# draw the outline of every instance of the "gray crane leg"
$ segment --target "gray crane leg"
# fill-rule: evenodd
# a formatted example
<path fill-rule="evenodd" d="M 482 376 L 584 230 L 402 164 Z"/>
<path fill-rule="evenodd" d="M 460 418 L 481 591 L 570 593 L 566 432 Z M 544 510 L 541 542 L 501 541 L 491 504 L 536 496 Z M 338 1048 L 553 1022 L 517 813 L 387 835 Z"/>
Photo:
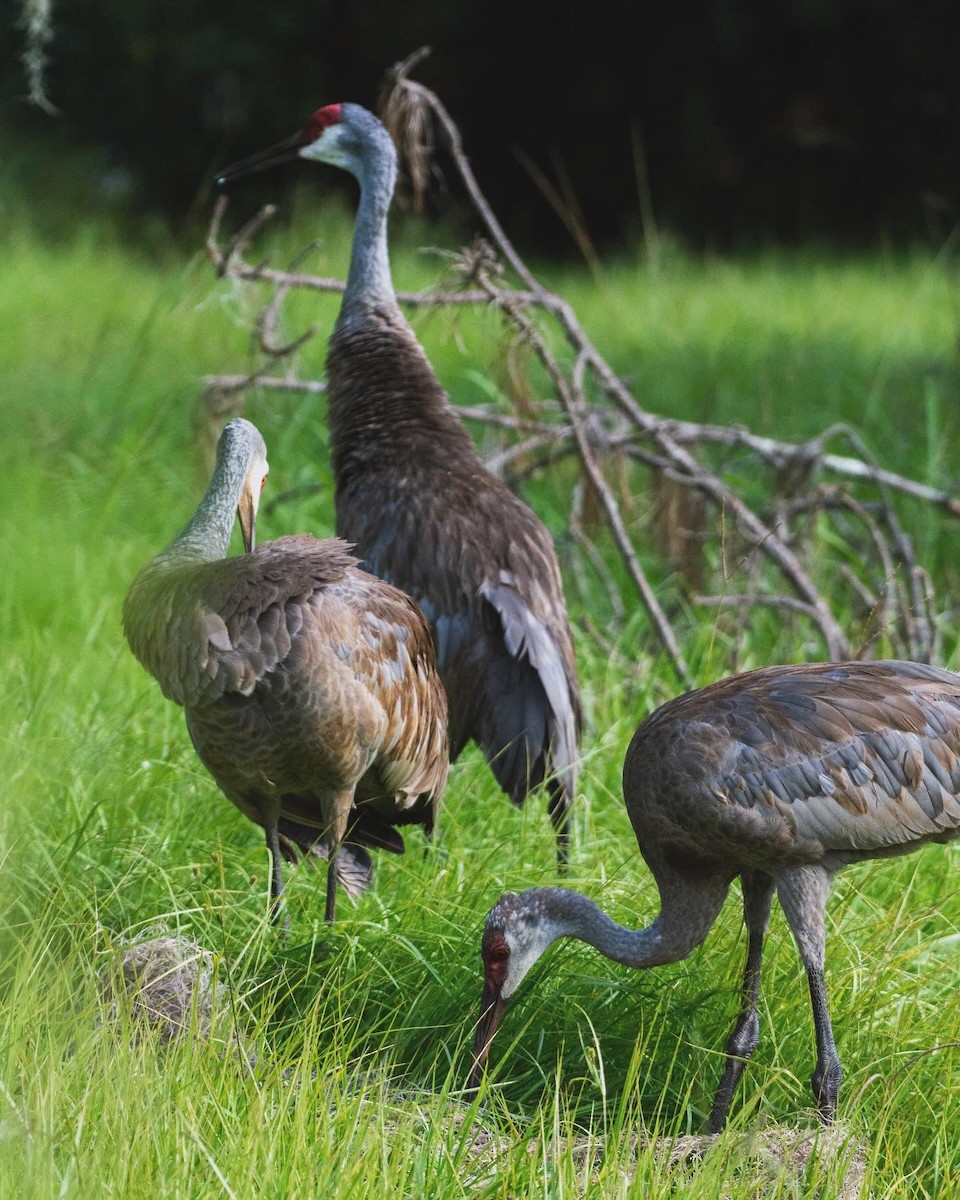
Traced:
<path fill-rule="evenodd" d="M 727 1059 L 723 1075 L 716 1093 L 709 1121 L 711 1133 L 719 1133 L 725 1124 L 731 1100 L 748 1061 L 759 1043 L 760 1029 L 758 1007 L 760 994 L 762 950 L 775 886 L 771 876 L 759 871 L 745 871 L 741 876 L 745 923 L 748 933 L 748 949 L 742 989 L 741 1011 L 725 1048 Z"/>
<path fill-rule="evenodd" d="M 347 791 L 340 793 L 334 798 L 329 823 L 322 833 L 323 841 L 329 848 L 326 888 L 325 919 L 326 924 L 333 924 L 335 917 L 337 894 L 337 864 L 339 853 L 347 834 L 349 815 L 354 801 L 354 789 L 352 785 Z"/>
<path fill-rule="evenodd" d="M 548 781 L 547 786 L 549 795 L 548 810 L 555 833 L 558 865 L 558 871 L 565 875 L 568 863 L 570 846 L 570 819 L 571 799 L 564 787 L 555 781 Z"/>
<path fill-rule="evenodd" d="M 337 878 L 337 858 L 339 851 L 339 845 L 331 849 L 328 859 L 328 866 L 326 886 L 325 920 L 326 924 L 332 924 L 335 918 Z"/>
<path fill-rule="evenodd" d="M 817 1061 L 811 1084 L 821 1120 L 827 1125 L 836 1117 L 839 1088 L 842 1077 L 842 1066 L 835 1046 L 824 981 L 825 937 L 825 909 L 830 887 L 830 875 L 823 867 L 801 867 L 785 872 L 776 879 L 778 896 L 794 935 L 807 976 L 812 1006 L 817 1050 Z"/>
<path fill-rule="evenodd" d="M 283 887 L 282 866 L 282 853 L 280 845 L 278 823 L 274 821 L 265 827 L 266 842 L 271 858 L 271 921 L 275 926 L 282 921 L 285 929 L 289 926 L 289 915 L 285 913 L 282 898 Z"/>
<path fill-rule="evenodd" d="M 835 1046 L 826 995 L 823 970 L 807 970 L 808 982 L 813 1010 L 818 1054 L 817 1064 L 811 1082 L 812 1091 L 817 1102 L 820 1117 L 824 1124 L 831 1124 L 836 1117 L 839 1089 L 842 1078 L 842 1066 Z"/>

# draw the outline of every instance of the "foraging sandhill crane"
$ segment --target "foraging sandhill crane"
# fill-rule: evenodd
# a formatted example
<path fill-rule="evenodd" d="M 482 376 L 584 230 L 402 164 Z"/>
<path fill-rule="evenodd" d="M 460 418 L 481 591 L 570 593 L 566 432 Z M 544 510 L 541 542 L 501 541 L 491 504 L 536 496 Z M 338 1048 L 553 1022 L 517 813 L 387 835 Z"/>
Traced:
<path fill-rule="evenodd" d="M 222 171 L 219 184 L 296 157 L 330 163 L 355 175 L 361 189 L 346 289 L 326 361 L 337 533 L 355 544 L 366 568 L 412 595 L 430 621 L 436 638 L 439 670 L 448 695 L 451 762 L 471 739 L 481 747 L 500 786 L 517 805 L 545 779 L 561 868 L 568 854 L 570 805 L 575 791 L 581 711 L 572 642 L 556 555 L 550 535 L 530 509 L 486 469 L 397 303 L 388 262 L 387 218 L 396 180 L 396 151 L 382 122 L 359 105 L 344 102 L 319 109 L 297 134 Z"/>
<path fill-rule="evenodd" d="M 652 924 L 636 932 L 618 925 L 584 895 L 556 887 L 503 895 L 487 917 L 482 942 L 484 985 L 469 1088 L 478 1086 L 504 1007 L 529 969 L 556 938 L 567 936 L 585 941 L 616 962 L 641 969 L 682 959 L 704 940 L 719 912 L 733 878 L 740 876 L 748 943 L 741 1012 L 726 1046 L 726 1064 L 709 1119 L 713 1132 L 722 1129 L 736 1085 L 759 1040 L 760 957 L 774 890 L 791 927 L 807 974 L 818 1055 L 811 1085 L 824 1123 L 835 1117 L 841 1074 L 824 987 L 825 909 L 833 873 L 854 862 L 910 852 L 926 842 L 950 840 L 960 834 L 960 674 L 910 662 L 888 661 L 766 667 L 720 681 L 664 704 L 639 726 L 626 754 L 623 771 L 624 799 L 642 854 L 658 885 L 662 909 Z"/>
<path fill-rule="evenodd" d="M 432 634 L 415 604 L 399 590 L 361 570 L 345 542 L 305 535 L 280 538 L 254 549 L 256 512 L 267 473 L 266 447 L 258 429 L 244 419 L 227 423 L 219 439 L 215 468 L 207 492 L 189 523 L 136 577 L 124 602 L 123 628 L 134 655 L 157 680 L 165 696 L 184 707 L 189 733 L 199 756 L 227 798 L 264 829 L 271 858 L 272 914 L 277 920 L 283 886 L 281 857 L 325 849 L 328 860 L 326 920 L 334 919 L 337 877 L 349 888 L 363 885 L 365 844 L 404 848 L 393 827 L 415 821 L 430 827 L 447 775 L 446 699 L 436 669 Z M 247 554 L 225 558 L 236 513 Z M 353 865 L 337 872 L 338 848 L 347 837 Z"/>

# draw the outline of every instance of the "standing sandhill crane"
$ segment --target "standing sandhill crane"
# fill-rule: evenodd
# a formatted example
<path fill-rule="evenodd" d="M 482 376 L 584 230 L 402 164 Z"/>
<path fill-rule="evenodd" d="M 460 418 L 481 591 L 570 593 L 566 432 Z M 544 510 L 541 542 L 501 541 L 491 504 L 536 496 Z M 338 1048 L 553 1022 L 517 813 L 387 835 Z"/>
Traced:
<path fill-rule="evenodd" d="M 723 680 L 665 703 L 640 725 L 628 749 L 623 770 L 623 796 L 643 857 L 656 879 L 662 911 L 649 927 L 636 931 L 618 925 L 585 896 L 562 888 L 543 888 L 502 896 L 487 917 L 482 944 L 484 987 L 469 1088 L 477 1086 L 506 1003 L 530 968 L 554 940 L 565 935 L 585 941 L 616 962 L 642 969 L 682 959 L 703 941 L 719 913 L 732 879 L 740 876 L 748 943 L 741 1012 L 726 1047 L 726 1064 L 709 1119 L 714 1133 L 723 1127 L 736 1084 L 758 1043 L 761 952 L 775 889 L 792 930 L 809 982 L 818 1057 L 811 1084 L 823 1122 L 834 1119 L 841 1076 L 824 987 L 825 909 L 833 874 L 850 863 L 909 852 L 929 841 L 946 841 L 960 835 L 960 675 L 905 661 L 767 667 Z"/>
<path fill-rule="evenodd" d="M 448 773 L 445 694 L 436 671 L 432 634 L 415 604 L 400 591 L 359 569 L 345 542 L 302 536 L 284 537 L 254 549 L 256 507 L 267 475 L 266 446 L 255 426 L 237 418 L 223 428 L 210 486 L 189 524 L 136 577 L 125 600 L 122 623 L 131 649 L 168 697 L 184 707 L 188 729 L 199 756 L 229 800 L 264 829 L 270 854 L 273 915 L 277 919 L 283 883 L 281 857 L 324 847 L 329 858 L 325 919 L 334 920 L 338 849 L 346 837 L 361 856 L 363 844 L 403 848 L 392 826 L 415 821 L 429 826 Z M 235 512 L 239 517 L 246 555 L 226 558 Z M 338 874 L 349 885 L 351 870 Z"/>
<path fill-rule="evenodd" d="M 337 533 L 355 544 L 366 568 L 412 595 L 430 621 L 436 638 L 439 671 L 448 695 L 451 762 L 472 738 L 482 749 L 501 788 L 518 804 L 546 779 L 561 868 L 568 855 L 570 806 L 575 790 L 581 711 L 572 642 L 558 564 L 550 535 L 532 511 L 484 468 L 471 441 L 396 301 L 388 259 L 387 218 L 396 180 L 396 152 L 382 122 L 361 106 L 344 102 L 318 109 L 299 133 L 224 170 L 218 183 L 297 157 L 330 163 L 353 174 L 361 187 L 348 280 L 326 361 Z"/>

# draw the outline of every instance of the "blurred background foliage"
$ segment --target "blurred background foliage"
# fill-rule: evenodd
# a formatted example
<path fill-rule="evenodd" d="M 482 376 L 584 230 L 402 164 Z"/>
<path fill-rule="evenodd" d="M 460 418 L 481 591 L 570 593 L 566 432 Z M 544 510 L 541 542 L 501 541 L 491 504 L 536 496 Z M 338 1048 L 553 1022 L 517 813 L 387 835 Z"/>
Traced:
<path fill-rule="evenodd" d="M 462 128 L 466 145 L 496 211 L 526 249 L 571 254 L 575 245 L 562 219 L 543 202 L 541 175 L 560 196 L 559 205 L 599 250 L 635 240 L 654 219 L 697 249 L 819 239 L 851 246 L 944 238 L 956 220 L 960 169 L 954 5 L 944 0 L 695 0 L 669 5 L 619 0 L 564 11 L 536 0 L 448 0 L 444 5 L 360 0 L 235 0 L 228 6 L 189 0 L 54 0 L 45 87 L 56 116 L 27 103 L 24 15 L 19 2 L 7 5 L 0 45 L 0 128 L 7 170 L 25 170 L 38 187 L 51 177 L 45 162 L 83 152 L 79 204 L 163 215 L 174 231 L 190 230 L 207 210 L 214 169 L 292 131 L 319 105 L 346 98 L 374 107 L 383 69 L 425 42 L 435 49 L 417 76 L 437 90 Z M 432 202 L 446 210 L 458 205 L 439 180 Z"/>

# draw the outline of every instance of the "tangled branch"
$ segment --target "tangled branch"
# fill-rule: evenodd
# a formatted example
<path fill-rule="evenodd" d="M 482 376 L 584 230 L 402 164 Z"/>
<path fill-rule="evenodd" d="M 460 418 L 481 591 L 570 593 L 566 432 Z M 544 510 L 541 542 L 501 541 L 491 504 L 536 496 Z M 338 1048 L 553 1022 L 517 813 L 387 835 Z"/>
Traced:
<path fill-rule="evenodd" d="M 691 680 L 674 625 L 692 604 L 714 610 L 741 635 L 758 609 L 770 609 L 810 623 L 831 659 L 868 655 L 878 642 L 891 652 L 926 662 L 934 652 L 933 589 L 895 510 L 894 495 L 906 495 L 954 517 L 960 516 L 960 498 L 879 466 L 852 428 L 836 424 L 802 444 L 758 436 L 745 428 L 678 421 L 645 411 L 595 347 L 566 301 L 539 282 L 510 241 L 473 175 L 458 128 L 436 94 L 408 76 L 425 53 L 419 52 L 389 71 L 381 99 L 384 120 L 412 170 L 414 200 L 422 194 L 436 127 L 487 235 L 453 258 L 458 285 L 422 294 L 399 293 L 398 300 L 408 306 L 492 305 L 541 362 L 554 394 L 512 413 L 492 405 L 461 407 L 462 417 L 496 432 L 501 441 L 488 460 L 489 468 L 515 479 L 566 459 L 576 463 L 582 482 L 573 488 L 569 527 L 581 557 L 574 574 L 580 580 L 590 571 L 602 582 L 614 621 L 630 610 L 621 589 L 634 590 L 681 682 Z M 280 360 L 290 361 L 314 329 L 283 345 L 276 335 L 279 310 L 290 288 L 343 291 L 343 281 L 249 262 L 246 255 L 273 209 L 264 209 L 221 249 L 221 228 L 226 202 L 220 199 L 214 211 L 207 247 L 219 275 L 273 287 L 257 323 L 263 369 L 251 375 L 219 375 L 207 379 L 207 412 L 219 419 L 251 386 L 317 393 L 325 384 L 274 374 Z M 634 495 L 657 495 L 652 532 L 669 564 L 688 582 L 688 602 L 668 616 L 647 576 L 636 519 L 627 518 Z M 747 496 L 724 477 L 724 458 L 734 451 L 757 463 L 762 477 Z M 840 600 L 859 615 L 856 639 L 841 626 L 835 608 Z M 700 582 L 707 577 L 719 580 L 721 591 L 706 595 Z M 848 547 L 847 561 L 838 562 L 829 545 Z M 609 553 L 604 552 L 598 524 L 608 529 Z"/>

